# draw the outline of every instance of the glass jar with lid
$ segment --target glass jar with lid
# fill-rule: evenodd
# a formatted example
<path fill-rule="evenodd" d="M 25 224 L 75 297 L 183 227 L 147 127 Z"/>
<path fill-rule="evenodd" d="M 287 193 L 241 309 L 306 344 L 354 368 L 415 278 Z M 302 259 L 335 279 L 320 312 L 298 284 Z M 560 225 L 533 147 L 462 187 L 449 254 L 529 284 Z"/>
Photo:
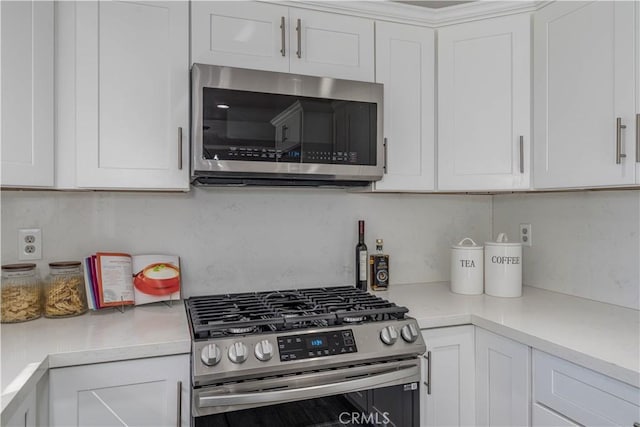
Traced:
<path fill-rule="evenodd" d="M 88 310 L 84 279 L 80 261 L 68 261 L 66 262 L 53 262 L 49 264 L 50 269 L 48 277 L 44 287 L 44 313 L 45 317 L 67 317 L 79 315 L 84 313 Z"/>
<path fill-rule="evenodd" d="M 2 272 L 0 314 L 0 322 L 7 323 L 21 322 L 38 318 L 42 315 L 42 286 L 41 281 L 36 269 L 36 264 L 24 263 L 26 264 L 8 264 L 1 267 Z"/>

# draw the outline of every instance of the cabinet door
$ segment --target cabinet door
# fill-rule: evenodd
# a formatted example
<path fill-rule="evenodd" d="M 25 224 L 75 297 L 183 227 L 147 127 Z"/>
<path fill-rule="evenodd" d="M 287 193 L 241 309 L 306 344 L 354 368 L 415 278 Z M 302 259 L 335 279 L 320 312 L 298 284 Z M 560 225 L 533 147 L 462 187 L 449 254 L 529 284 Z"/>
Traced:
<path fill-rule="evenodd" d="M 636 32 L 635 30 L 636 38 L 635 42 L 636 74 L 636 114 L 635 137 L 635 150 L 636 172 L 636 183 L 640 185 L 640 6 L 636 1 L 635 5 L 636 19 L 635 24 Z"/>
<path fill-rule="evenodd" d="M 288 8 L 284 6 L 254 2 L 197 1 L 191 3 L 191 62 L 199 63 L 283 72 L 289 72 L 289 40 L 287 33 L 294 30 L 289 27 Z"/>
<path fill-rule="evenodd" d="M 531 405 L 530 386 L 531 365 L 530 360 L 530 348 L 522 344 L 476 327 L 476 387 L 477 425 L 488 426 L 528 426 L 530 422 L 530 409 Z"/>
<path fill-rule="evenodd" d="M 577 427 L 579 425 L 565 418 L 553 411 L 535 402 L 532 409 L 532 427 Z"/>
<path fill-rule="evenodd" d="M 36 397 L 36 391 L 35 389 L 30 392 L 27 395 L 18 406 L 17 409 L 10 414 L 5 414 L 6 411 L 3 411 L 0 421 L 3 427 L 35 427 L 36 425 L 37 408 Z"/>
<path fill-rule="evenodd" d="M 78 2 L 76 12 L 76 102 L 77 186 L 91 188 L 174 189 L 186 190 L 189 186 L 188 148 L 189 143 L 188 106 L 189 93 L 188 48 L 188 2 L 114 2 Z"/>
<path fill-rule="evenodd" d="M 581 425 L 594 426 L 631 426 L 640 421 L 640 389 L 567 361 L 536 350 L 533 351 L 534 372 L 534 400 Z"/>
<path fill-rule="evenodd" d="M 431 372 L 430 377 L 431 385 L 429 391 L 425 385 L 427 378 L 427 369 L 423 369 L 423 380 L 421 392 L 421 426 L 466 426 L 475 424 L 475 368 L 474 327 L 469 325 L 456 327 L 423 330 L 422 334 L 431 357 L 430 364 Z"/>
<path fill-rule="evenodd" d="M 534 59 L 535 175 L 535 188 L 584 187 L 635 184 L 635 148 L 632 142 L 635 117 L 634 92 L 634 2 L 595 1 L 591 2 L 555 2 L 536 12 L 534 28 Z M 621 130 L 621 150 L 627 157 L 616 159 L 616 118 L 620 118 L 627 129 Z"/>
<path fill-rule="evenodd" d="M 179 355 L 117 362 L 50 369 L 50 425 L 59 427 L 110 425 L 150 426 L 189 426 L 190 418 L 189 389 L 189 355 Z"/>
<path fill-rule="evenodd" d="M 438 188 L 444 190 L 478 190 L 527 189 L 530 183 L 530 16 L 526 14 L 517 15 L 461 24 L 443 28 L 438 31 Z"/>
<path fill-rule="evenodd" d="M 435 178 L 435 131 L 434 127 L 435 109 L 435 78 L 434 73 L 435 51 L 434 30 L 426 28 L 383 22 L 376 22 L 376 81 L 384 85 L 384 132 L 387 144 L 386 161 L 386 172 L 382 180 L 374 183 L 375 190 L 392 191 L 400 190 L 417 191 L 433 190 Z"/>
<path fill-rule="evenodd" d="M 290 73 L 374 82 L 374 22 L 368 19 L 315 11 L 294 8 L 290 8 L 289 12 L 290 22 L 289 29 L 290 51 Z"/>
<path fill-rule="evenodd" d="M 54 180 L 53 170 L 54 160 L 53 94 L 54 22 L 53 1 L 1 1 L 0 6 L 0 87 L 1 117 L 0 121 L 1 171 L 0 185 L 5 186 L 32 187 L 44 187 L 53 186 Z"/>

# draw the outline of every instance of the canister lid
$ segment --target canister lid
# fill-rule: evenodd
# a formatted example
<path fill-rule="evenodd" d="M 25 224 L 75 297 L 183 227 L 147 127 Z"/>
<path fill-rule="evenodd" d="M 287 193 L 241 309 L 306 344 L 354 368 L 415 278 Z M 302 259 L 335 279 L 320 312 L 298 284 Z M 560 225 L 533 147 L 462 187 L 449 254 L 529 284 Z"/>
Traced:
<path fill-rule="evenodd" d="M 21 263 L 17 264 L 12 264 L 2 265 L 2 270 L 9 271 L 26 271 L 31 270 L 36 268 L 36 264 L 32 263 Z"/>
<path fill-rule="evenodd" d="M 480 246 L 475 243 L 471 238 L 467 237 L 461 240 L 458 244 L 452 246 L 453 249 L 457 249 L 476 250 L 482 250 L 484 246 Z"/>
<path fill-rule="evenodd" d="M 77 261 L 61 261 L 57 262 L 53 262 L 49 263 L 49 267 L 56 268 L 62 268 L 75 267 L 81 265 L 81 262 Z"/>
<path fill-rule="evenodd" d="M 507 233 L 499 233 L 496 239 L 496 241 L 485 242 L 485 246 L 490 246 L 511 247 L 517 247 L 521 246 L 521 243 L 512 242 L 508 242 L 508 238 L 506 234 Z"/>

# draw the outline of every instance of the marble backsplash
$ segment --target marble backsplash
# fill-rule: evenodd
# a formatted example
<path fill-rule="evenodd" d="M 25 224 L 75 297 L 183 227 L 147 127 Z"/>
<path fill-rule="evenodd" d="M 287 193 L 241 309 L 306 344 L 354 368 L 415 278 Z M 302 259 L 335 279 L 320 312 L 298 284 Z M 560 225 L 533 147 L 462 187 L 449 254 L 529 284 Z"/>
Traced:
<path fill-rule="evenodd" d="M 371 252 L 376 238 L 383 238 L 385 252 L 391 255 L 390 275 L 393 284 L 449 280 L 449 246 L 465 235 L 481 242 L 489 238 L 491 226 L 491 196 L 392 194 L 372 194 L 323 189 L 195 188 L 190 193 L 7 191 L 1 193 L 2 235 L 2 263 L 17 262 L 17 228 L 40 227 L 43 235 L 43 260 L 38 262 L 41 274 L 47 274 L 47 263 L 56 260 L 78 260 L 95 251 L 122 251 L 133 254 L 148 253 L 169 253 L 181 256 L 184 296 L 212 293 L 348 284 L 354 281 L 354 261 L 358 219 L 366 220 L 366 242 Z"/>
<path fill-rule="evenodd" d="M 498 195 L 493 197 L 493 233 L 504 231 L 515 240 L 518 236 L 520 223 L 532 223 L 532 247 L 523 247 L 523 282 L 528 285 L 636 309 L 640 309 L 640 191 L 629 190 L 625 191 L 604 191 Z"/>

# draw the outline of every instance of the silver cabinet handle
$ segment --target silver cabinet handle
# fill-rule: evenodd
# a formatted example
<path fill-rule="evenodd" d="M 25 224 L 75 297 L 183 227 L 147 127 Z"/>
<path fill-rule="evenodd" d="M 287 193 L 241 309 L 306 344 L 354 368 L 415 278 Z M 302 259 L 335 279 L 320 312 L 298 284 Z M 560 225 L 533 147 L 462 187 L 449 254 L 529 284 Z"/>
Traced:
<path fill-rule="evenodd" d="M 519 157 L 520 173 L 523 174 L 524 172 L 524 136 L 521 135 L 519 139 Z"/>
<path fill-rule="evenodd" d="M 281 30 L 281 49 L 280 51 L 283 58 L 286 54 L 285 35 L 285 18 L 283 15 L 281 18 L 280 28 Z"/>
<path fill-rule="evenodd" d="M 640 113 L 636 115 L 636 162 L 640 163 Z M 640 427 L 639 423 L 637 427 Z"/>
<path fill-rule="evenodd" d="M 177 427 L 181 427 L 181 423 L 182 401 L 182 381 L 178 381 L 177 384 L 177 420 L 176 425 Z"/>
<path fill-rule="evenodd" d="M 387 142 L 387 138 L 385 136 L 383 144 L 384 152 L 383 172 L 385 174 L 387 174 L 388 148 Z"/>
<path fill-rule="evenodd" d="M 297 36 L 297 49 L 296 54 L 298 58 L 301 58 L 301 19 L 297 19 L 297 24 L 296 28 Z"/>
<path fill-rule="evenodd" d="M 427 394 L 430 395 L 431 393 L 431 351 L 427 351 L 427 354 L 422 356 L 427 360 L 427 381 L 423 383 L 426 386 L 427 390 Z"/>
<path fill-rule="evenodd" d="M 626 154 L 622 153 L 622 129 L 626 129 L 626 125 L 622 125 L 622 120 L 619 116 L 616 120 L 616 164 L 620 164 L 622 158 L 626 157 Z"/>
<path fill-rule="evenodd" d="M 182 127 L 178 127 L 178 169 L 182 171 L 183 163 L 183 153 L 182 155 L 183 147 L 183 138 Z"/>

